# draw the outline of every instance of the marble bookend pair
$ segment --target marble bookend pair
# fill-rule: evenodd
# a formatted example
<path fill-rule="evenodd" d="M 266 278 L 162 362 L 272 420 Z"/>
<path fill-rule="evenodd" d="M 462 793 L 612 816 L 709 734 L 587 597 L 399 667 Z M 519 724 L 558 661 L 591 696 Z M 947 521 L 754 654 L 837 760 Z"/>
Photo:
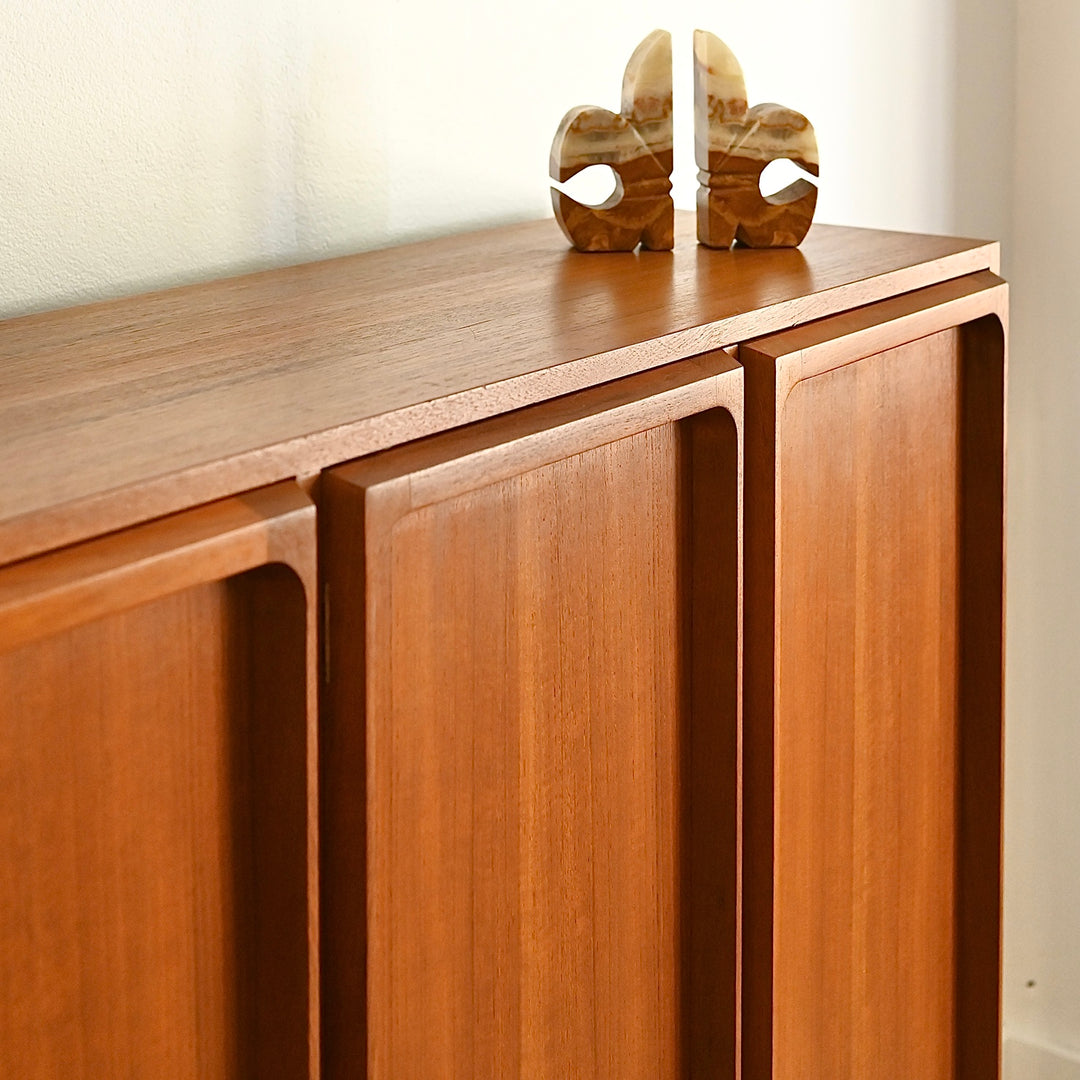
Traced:
<path fill-rule="evenodd" d="M 751 247 L 790 247 L 800 244 L 812 224 L 818 188 L 802 178 L 772 197 L 760 194 L 760 177 L 767 163 L 787 158 L 811 174 L 818 175 L 817 145 L 812 125 L 802 114 L 773 103 L 749 107 L 742 69 L 731 50 L 713 34 L 698 30 L 694 36 L 695 157 L 698 166 L 697 233 L 701 244 L 726 249 L 736 242 Z M 662 251 L 673 247 L 673 204 L 670 193 L 673 156 L 671 34 L 657 29 L 641 42 L 628 62 L 623 81 L 622 110 L 619 114 L 588 105 L 568 111 L 557 131 L 551 148 L 550 175 L 563 183 L 590 165 L 609 165 L 616 175 L 616 188 L 610 199 L 598 206 L 586 206 L 554 187 L 552 197 L 557 222 L 574 247 L 582 251 L 630 251 L 638 247 Z"/>

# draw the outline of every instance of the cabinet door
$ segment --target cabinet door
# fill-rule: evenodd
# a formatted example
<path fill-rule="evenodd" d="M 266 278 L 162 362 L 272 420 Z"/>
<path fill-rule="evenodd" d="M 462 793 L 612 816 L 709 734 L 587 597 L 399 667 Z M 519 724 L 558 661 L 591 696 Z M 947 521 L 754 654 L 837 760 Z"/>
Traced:
<path fill-rule="evenodd" d="M 609 384 L 335 469 L 322 486 L 330 683 L 323 731 L 324 1063 L 327 1077 L 379 1080 L 661 1079 L 734 1076 L 737 1038 L 738 935 L 740 370 L 721 352 Z"/>
<path fill-rule="evenodd" d="M 740 348 L 746 379 L 746 679 L 744 1080 L 987 1080 L 998 1075 L 1000 953 L 1004 284 L 985 272 L 791 331 Z"/>
<path fill-rule="evenodd" d="M 311 1017 L 317 971 L 313 937 L 314 712 L 312 591 L 315 548 L 314 507 L 294 484 L 281 484 L 0 569 L 0 1062 L 6 1080 L 303 1078 L 318 1072 Z"/>

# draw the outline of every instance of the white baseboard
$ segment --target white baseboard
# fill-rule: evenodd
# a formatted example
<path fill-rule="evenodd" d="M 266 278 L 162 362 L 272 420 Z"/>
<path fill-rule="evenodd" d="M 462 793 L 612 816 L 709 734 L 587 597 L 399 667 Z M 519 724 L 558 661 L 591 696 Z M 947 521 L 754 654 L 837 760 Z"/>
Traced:
<path fill-rule="evenodd" d="M 1003 1080 L 1080 1080 L 1080 1058 L 1058 1051 L 1015 1038 L 1005 1038 L 1003 1050 Z"/>

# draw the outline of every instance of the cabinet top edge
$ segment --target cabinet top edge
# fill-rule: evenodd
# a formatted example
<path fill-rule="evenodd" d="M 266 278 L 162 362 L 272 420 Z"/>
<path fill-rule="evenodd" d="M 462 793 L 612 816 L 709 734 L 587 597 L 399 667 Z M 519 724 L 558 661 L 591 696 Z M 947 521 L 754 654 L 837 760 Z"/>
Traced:
<path fill-rule="evenodd" d="M 800 249 L 715 251 L 696 245 L 693 214 L 679 213 L 675 251 L 585 255 L 569 250 L 552 219 L 515 225 L 0 322 L 0 448 L 9 470 L 0 494 L 0 563 L 123 525 L 294 476 L 457 426 L 998 265 L 996 243 L 815 224 Z"/>
<path fill-rule="evenodd" d="M 676 247 L 674 252 L 578 253 L 569 247 L 552 217 L 459 232 L 296 263 L 132 292 L 123 292 L 107 298 L 52 308 L 36 308 L 0 316 L 0 343 L 7 334 L 27 329 L 36 323 L 75 324 L 86 318 L 112 311 L 144 309 L 167 298 L 181 304 L 186 302 L 197 308 L 223 298 L 229 293 L 281 289 L 309 275 L 348 276 L 366 271 L 385 275 L 382 286 L 392 285 L 388 277 L 421 263 L 433 266 L 451 259 L 483 260 L 487 251 L 496 256 L 525 250 L 557 257 L 561 255 L 584 261 L 663 259 L 698 248 L 694 212 L 676 209 Z M 855 240 L 871 244 L 894 241 L 899 246 L 907 245 L 918 262 L 936 249 L 952 252 L 981 248 L 991 249 L 997 257 L 1001 244 L 995 240 L 816 222 L 800 248 L 775 250 L 804 253 L 828 239 Z M 750 254 L 749 249 L 737 248 L 740 253 Z"/>

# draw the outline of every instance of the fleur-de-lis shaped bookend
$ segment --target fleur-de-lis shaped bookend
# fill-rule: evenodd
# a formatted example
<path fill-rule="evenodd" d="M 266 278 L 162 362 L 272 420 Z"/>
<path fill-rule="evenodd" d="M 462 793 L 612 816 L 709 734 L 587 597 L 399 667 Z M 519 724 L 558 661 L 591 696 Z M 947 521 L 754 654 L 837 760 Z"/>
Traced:
<path fill-rule="evenodd" d="M 671 36 L 667 31 L 655 30 L 640 43 L 629 60 L 623 78 L 621 113 L 616 114 L 599 107 L 583 106 L 570 110 L 559 125 L 551 148 L 550 175 L 562 184 L 590 165 L 609 165 L 616 175 L 616 191 L 600 206 L 583 205 L 553 186 L 551 190 L 556 219 L 569 241 L 580 251 L 632 251 L 639 245 L 657 251 L 674 247 L 674 206 L 670 195 L 673 161 Z"/>
<path fill-rule="evenodd" d="M 699 242 L 711 247 L 728 248 L 736 241 L 751 247 L 795 247 L 803 240 L 813 219 L 817 197 L 817 186 L 801 178 L 779 193 L 768 197 L 760 193 L 760 176 L 766 165 L 777 159 L 789 159 L 813 175 L 818 175 L 817 143 L 812 125 L 804 115 L 776 104 L 760 104 L 748 109 L 743 69 L 730 49 L 712 34 L 697 29 L 694 38 L 695 151 L 700 185 L 697 198 L 697 230 Z"/>

